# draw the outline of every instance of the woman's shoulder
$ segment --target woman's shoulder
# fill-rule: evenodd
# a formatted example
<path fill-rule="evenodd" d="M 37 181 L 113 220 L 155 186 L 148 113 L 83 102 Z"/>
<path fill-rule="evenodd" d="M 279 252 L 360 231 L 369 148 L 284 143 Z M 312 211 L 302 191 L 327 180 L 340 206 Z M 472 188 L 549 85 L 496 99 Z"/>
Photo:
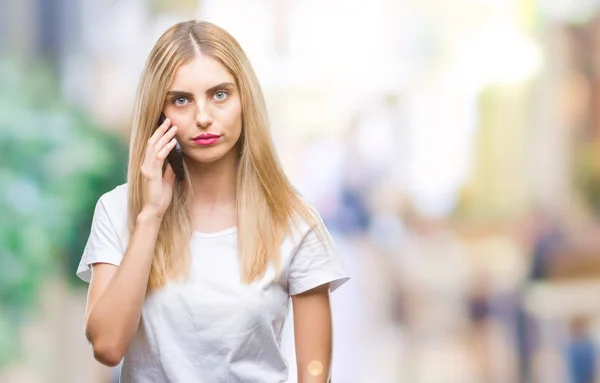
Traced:
<path fill-rule="evenodd" d="M 106 216 L 110 220 L 112 224 L 120 227 L 126 224 L 128 211 L 128 188 L 127 184 L 121 184 L 106 192 L 100 196 L 96 205 L 96 212 L 95 216 L 99 218 Z"/>
<path fill-rule="evenodd" d="M 106 207 L 116 208 L 119 209 L 123 208 L 126 210 L 127 206 L 128 194 L 128 185 L 125 183 L 116 186 L 112 189 L 106 192 L 100 196 L 99 201 Z"/>
<path fill-rule="evenodd" d="M 295 211 L 290 220 L 290 238 L 295 242 L 301 241 L 309 234 L 315 232 L 327 232 L 327 229 L 321 216 L 314 204 L 304 197 L 300 195 L 299 198 L 301 212 L 300 210 Z"/>

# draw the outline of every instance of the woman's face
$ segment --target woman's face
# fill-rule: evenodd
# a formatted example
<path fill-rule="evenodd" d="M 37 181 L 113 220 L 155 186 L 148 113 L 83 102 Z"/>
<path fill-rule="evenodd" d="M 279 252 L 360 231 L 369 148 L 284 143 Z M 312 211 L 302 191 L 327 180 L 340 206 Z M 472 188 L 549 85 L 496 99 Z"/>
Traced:
<path fill-rule="evenodd" d="M 230 153 L 235 146 L 241 134 L 242 126 L 242 115 L 240 97 L 234 78 L 220 62 L 209 56 L 200 53 L 192 60 L 179 67 L 167 95 L 163 109 L 164 113 L 171 121 L 171 125 L 177 126 L 178 130 L 176 137 L 182 148 L 183 153 L 191 159 L 201 163 L 211 163 L 221 159 Z"/>

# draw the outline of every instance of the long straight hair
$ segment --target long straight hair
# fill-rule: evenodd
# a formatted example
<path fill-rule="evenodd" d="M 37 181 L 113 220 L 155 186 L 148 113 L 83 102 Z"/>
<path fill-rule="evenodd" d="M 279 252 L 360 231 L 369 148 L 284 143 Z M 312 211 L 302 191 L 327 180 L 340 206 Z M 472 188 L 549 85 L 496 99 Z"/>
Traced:
<path fill-rule="evenodd" d="M 131 133 L 128 178 L 129 189 L 128 204 L 129 230 L 133 231 L 136 218 L 142 210 L 142 178 L 140 170 L 147 142 L 155 130 L 170 85 L 178 68 L 200 52 L 217 60 L 226 67 L 235 79 L 240 95 L 243 126 L 237 147 L 240 153 L 237 167 L 236 192 L 238 243 L 242 281 L 248 283 L 258 279 L 263 276 L 271 261 L 278 270 L 280 266 L 280 246 L 291 227 L 302 220 L 315 231 L 322 241 L 327 239 L 326 232 L 317 212 L 301 199 L 283 172 L 276 155 L 269 130 L 266 106 L 260 85 L 248 58 L 236 40 L 223 29 L 211 23 L 192 20 L 176 24 L 167 30 L 158 40 L 150 53 L 141 77 L 137 93 Z M 191 180 L 187 177 L 182 183 L 176 182 L 172 201 L 164 216 L 157 240 L 148 284 L 151 289 L 161 287 L 169 280 L 187 278 L 190 264 L 189 243 L 192 231 L 191 208 Z"/>

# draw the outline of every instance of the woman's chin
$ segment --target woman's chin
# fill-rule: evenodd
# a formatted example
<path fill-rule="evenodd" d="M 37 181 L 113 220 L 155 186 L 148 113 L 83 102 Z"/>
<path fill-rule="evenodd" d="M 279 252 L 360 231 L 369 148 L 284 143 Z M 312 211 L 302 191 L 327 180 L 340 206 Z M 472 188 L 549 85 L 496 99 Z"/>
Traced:
<path fill-rule="evenodd" d="M 186 154 L 187 160 L 197 164 L 209 164 L 217 162 L 225 158 L 227 154 L 222 152 L 221 150 L 213 150 L 207 149 L 209 150 L 203 150 L 203 153 L 194 153 Z"/>

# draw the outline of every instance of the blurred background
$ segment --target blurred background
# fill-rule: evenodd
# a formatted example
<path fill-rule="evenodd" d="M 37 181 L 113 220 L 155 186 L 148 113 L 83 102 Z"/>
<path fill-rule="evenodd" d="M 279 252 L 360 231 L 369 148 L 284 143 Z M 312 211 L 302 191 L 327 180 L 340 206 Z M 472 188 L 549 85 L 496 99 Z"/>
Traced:
<path fill-rule="evenodd" d="M 94 204 L 100 195 L 125 181 L 128 137 L 134 94 L 144 61 L 159 34 L 176 22 L 197 17 L 211 21 L 227 29 L 243 45 L 261 81 L 268 103 L 274 139 L 289 178 L 318 208 L 335 237 L 352 280 L 334 293 L 334 383 L 501 383 L 599 383 L 600 300 L 600 0 L 176 0 L 0 0 L 0 383 L 74 382 L 114 383 L 118 372 L 95 362 L 82 330 L 87 285 L 73 276 L 89 231 Z M 290 359 L 290 382 L 295 382 L 292 329 L 287 326 L 282 347 Z"/>

